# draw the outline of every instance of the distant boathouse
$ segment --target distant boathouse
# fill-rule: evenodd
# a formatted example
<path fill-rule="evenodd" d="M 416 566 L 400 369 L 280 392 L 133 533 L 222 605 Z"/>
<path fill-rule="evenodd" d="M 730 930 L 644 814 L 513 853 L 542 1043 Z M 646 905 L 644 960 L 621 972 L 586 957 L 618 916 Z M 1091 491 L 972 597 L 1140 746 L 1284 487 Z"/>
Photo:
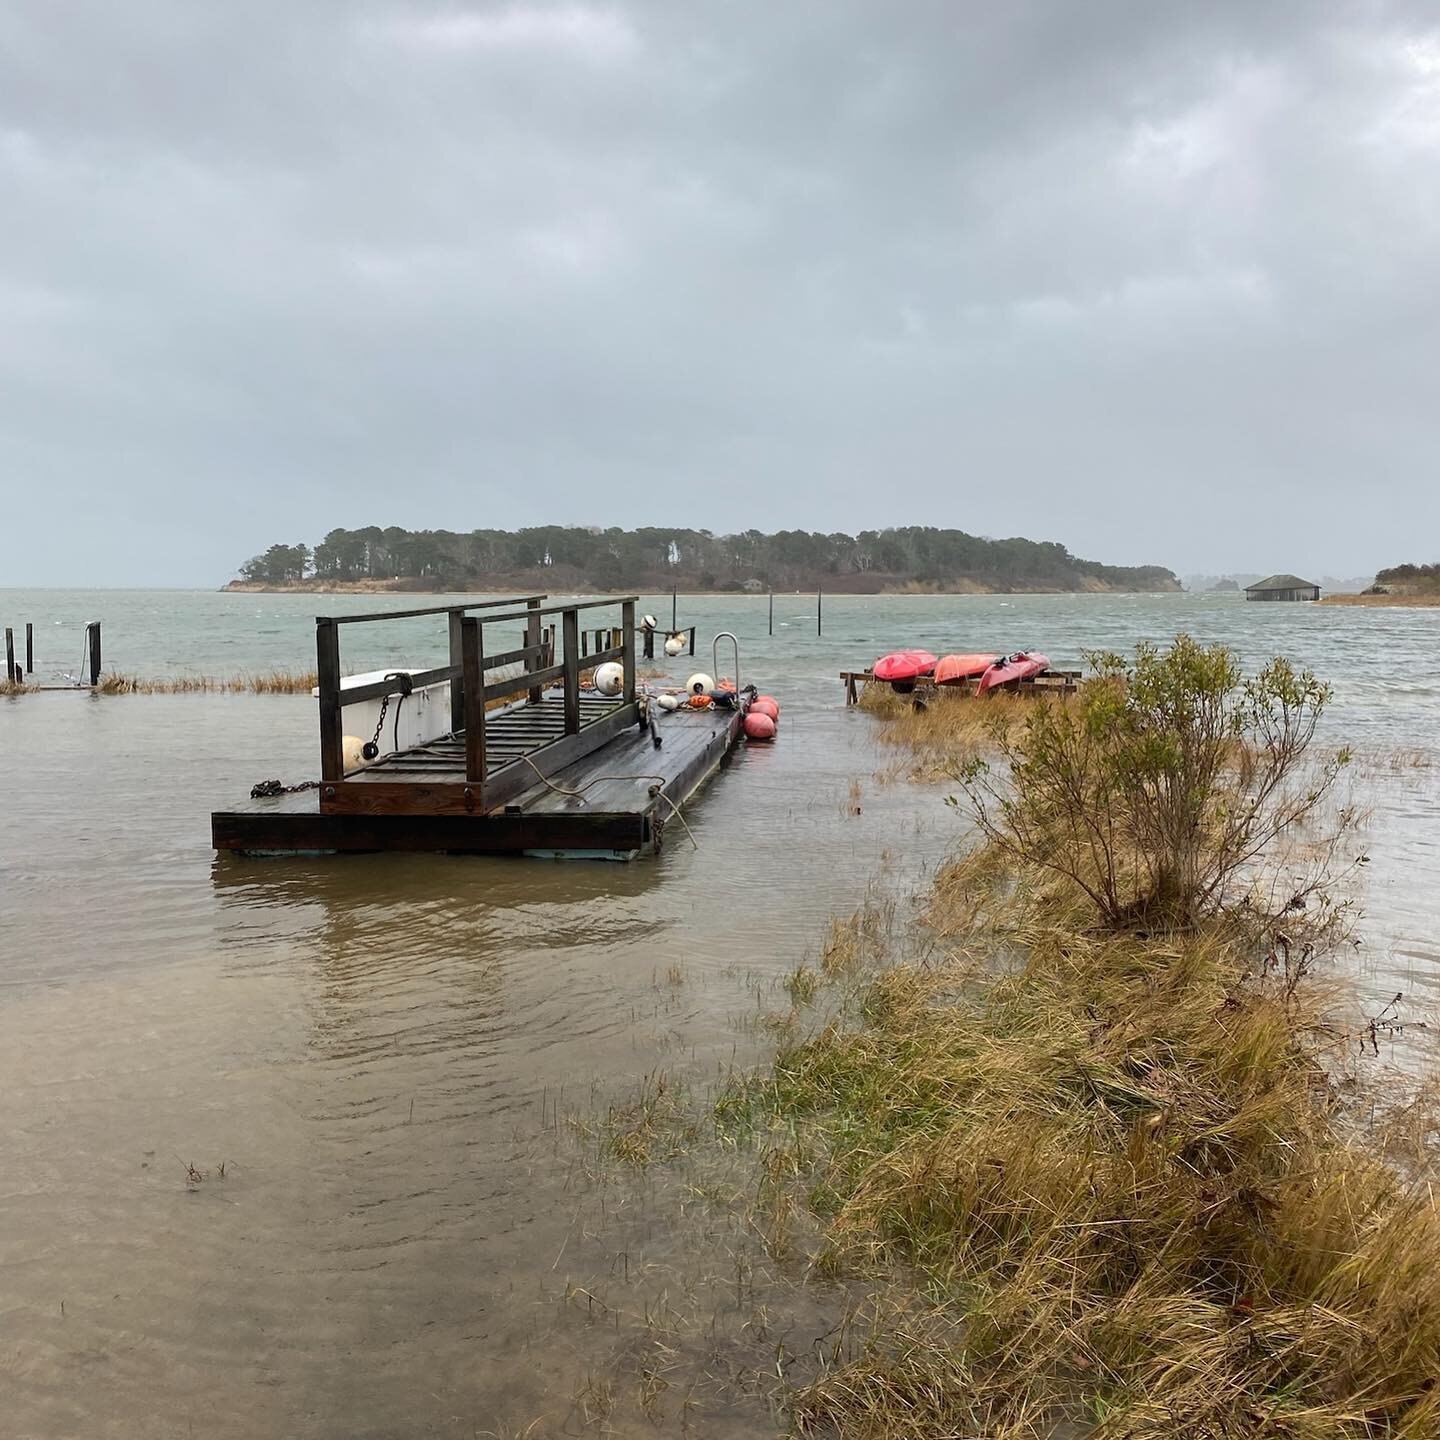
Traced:
<path fill-rule="evenodd" d="M 1245 593 L 1247 601 L 1316 601 L 1320 599 L 1320 587 L 1291 574 L 1277 574 L 1246 587 Z"/>

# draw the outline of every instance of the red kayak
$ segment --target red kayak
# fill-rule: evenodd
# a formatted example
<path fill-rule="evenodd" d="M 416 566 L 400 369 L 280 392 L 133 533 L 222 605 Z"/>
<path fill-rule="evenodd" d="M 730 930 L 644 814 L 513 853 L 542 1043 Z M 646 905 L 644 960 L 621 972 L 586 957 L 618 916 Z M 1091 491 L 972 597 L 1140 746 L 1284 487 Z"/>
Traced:
<path fill-rule="evenodd" d="M 941 658 L 935 666 L 934 678 L 936 685 L 954 685 L 981 675 L 1000 658 L 993 654 L 951 654 Z"/>
<path fill-rule="evenodd" d="M 872 672 L 874 679 L 899 684 L 912 683 L 919 677 L 930 673 L 936 665 L 936 655 L 920 650 L 904 650 L 884 656 L 875 662 Z"/>
<path fill-rule="evenodd" d="M 977 692 L 981 694 L 1010 683 L 1031 678 L 1044 672 L 1050 666 L 1048 657 L 1037 652 L 1023 652 L 998 660 L 984 672 L 978 683 Z"/>

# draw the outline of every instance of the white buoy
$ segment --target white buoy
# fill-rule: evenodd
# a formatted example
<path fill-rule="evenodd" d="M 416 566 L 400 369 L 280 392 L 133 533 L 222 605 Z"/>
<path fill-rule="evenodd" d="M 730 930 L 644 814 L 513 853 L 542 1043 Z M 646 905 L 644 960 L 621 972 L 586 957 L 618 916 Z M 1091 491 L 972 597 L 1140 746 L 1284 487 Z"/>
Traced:
<path fill-rule="evenodd" d="M 715 687 L 715 683 L 712 677 L 704 672 L 696 672 L 687 679 L 686 686 L 687 691 L 692 695 L 709 694 Z"/>
<path fill-rule="evenodd" d="M 342 741 L 342 766 L 345 773 L 365 767 L 366 762 L 363 756 L 364 741 L 361 737 L 350 735 L 344 735 Z"/>
<path fill-rule="evenodd" d="M 679 698 L 672 694 L 663 694 L 658 697 L 657 703 L 662 710 L 669 711 L 674 711 L 678 709 L 680 704 Z"/>
<path fill-rule="evenodd" d="M 646 614 L 641 617 L 641 625 L 643 630 L 650 631 L 654 631 L 658 626 L 658 621 L 654 615 Z"/>
<path fill-rule="evenodd" d="M 673 658 L 681 654 L 686 646 L 685 638 L 680 635 L 672 635 L 664 642 L 664 648 L 666 655 Z"/>
<path fill-rule="evenodd" d="M 620 664 L 614 661 L 603 663 L 595 669 L 593 680 L 593 687 L 600 695 L 613 696 L 620 694 L 624 684 L 624 670 Z"/>

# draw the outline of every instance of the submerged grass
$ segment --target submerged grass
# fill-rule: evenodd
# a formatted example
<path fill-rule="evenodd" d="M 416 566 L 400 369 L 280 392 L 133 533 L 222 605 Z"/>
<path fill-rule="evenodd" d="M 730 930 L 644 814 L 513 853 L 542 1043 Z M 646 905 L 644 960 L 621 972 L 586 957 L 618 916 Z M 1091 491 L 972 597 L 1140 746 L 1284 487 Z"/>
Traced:
<path fill-rule="evenodd" d="M 295 672 L 276 669 L 225 676 L 212 676 L 193 674 L 148 678 L 117 672 L 105 672 L 96 687 L 98 693 L 107 695 L 134 694 L 223 693 L 288 694 L 308 694 L 319 681 L 315 672 Z"/>
<path fill-rule="evenodd" d="M 922 696 L 896 694 L 891 687 L 870 684 L 862 691 L 859 707 L 885 722 L 877 734 L 883 745 L 908 752 L 914 757 L 908 777 L 917 780 L 956 778 L 966 763 L 979 756 L 994 753 L 1006 737 L 1021 729 L 1036 706 L 1067 704 L 1064 696 L 998 694 L 981 698 L 955 690 L 935 689 Z"/>

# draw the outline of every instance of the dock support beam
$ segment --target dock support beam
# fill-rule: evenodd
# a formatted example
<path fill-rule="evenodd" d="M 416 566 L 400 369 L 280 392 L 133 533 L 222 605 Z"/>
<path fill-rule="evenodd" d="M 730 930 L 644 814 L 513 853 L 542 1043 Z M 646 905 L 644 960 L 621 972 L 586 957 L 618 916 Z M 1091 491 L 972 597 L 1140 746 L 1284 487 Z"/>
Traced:
<path fill-rule="evenodd" d="M 319 714 L 321 776 L 323 783 L 343 780 L 344 768 L 342 722 L 340 692 L 340 669 L 338 628 L 333 619 L 317 618 L 316 628 L 317 679 Z"/>
<path fill-rule="evenodd" d="M 622 606 L 622 615 L 621 642 L 624 652 L 622 659 L 623 673 L 623 700 L 625 704 L 634 704 L 636 697 L 636 678 L 635 605 L 633 601 L 625 601 Z"/>
<path fill-rule="evenodd" d="M 525 647 L 533 652 L 539 649 L 543 645 L 542 622 L 540 614 L 540 599 L 536 598 L 527 602 L 528 615 L 525 632 Z M 543 688 L 533 687 L 526 693 L 529 704 L 539 704 L 543 699 Z M 526 662 L 526 668 L 533 670 L 541 667 L 544 658 L 532 652 Z"/>
<path fill-rule="evenodd" d="M 484 660 L 481 622 L 476 617 L 464 616 L 462 624 L 462 678 L 465 730 L 466 779 L 468 785 L 477 791 L 475 809 L 483 809 L 486 772 L 486 747 L 484 693 Z"/>
<path fill-rule="evenodd" d="M 458 735 L 465 727 L 465 705 L 463 683 L 463 623 L 464 615 L 462 611 L 453 610 L 447 615 L 448 625 L 449 664 L 454 673 L 449 681 L 450 699 L 450 719 L 451 733 Z"/>
<path fill-rule="evenodd" d="M 564 729 L 566 734 L 578 734 L 580 727 L 579 675 L 580 637 L 578 614 L 574 609 L 566 609 L 562 616 L 563 642 L 563 683 Z"/>
<path fill-rule="evenodd" d="M 89 686 L 94 689 L 99 683 L 102 666 L 101 631 L 101 622 L 97 620 L 88 624 L 86 628 L 89 666 Z"/>

